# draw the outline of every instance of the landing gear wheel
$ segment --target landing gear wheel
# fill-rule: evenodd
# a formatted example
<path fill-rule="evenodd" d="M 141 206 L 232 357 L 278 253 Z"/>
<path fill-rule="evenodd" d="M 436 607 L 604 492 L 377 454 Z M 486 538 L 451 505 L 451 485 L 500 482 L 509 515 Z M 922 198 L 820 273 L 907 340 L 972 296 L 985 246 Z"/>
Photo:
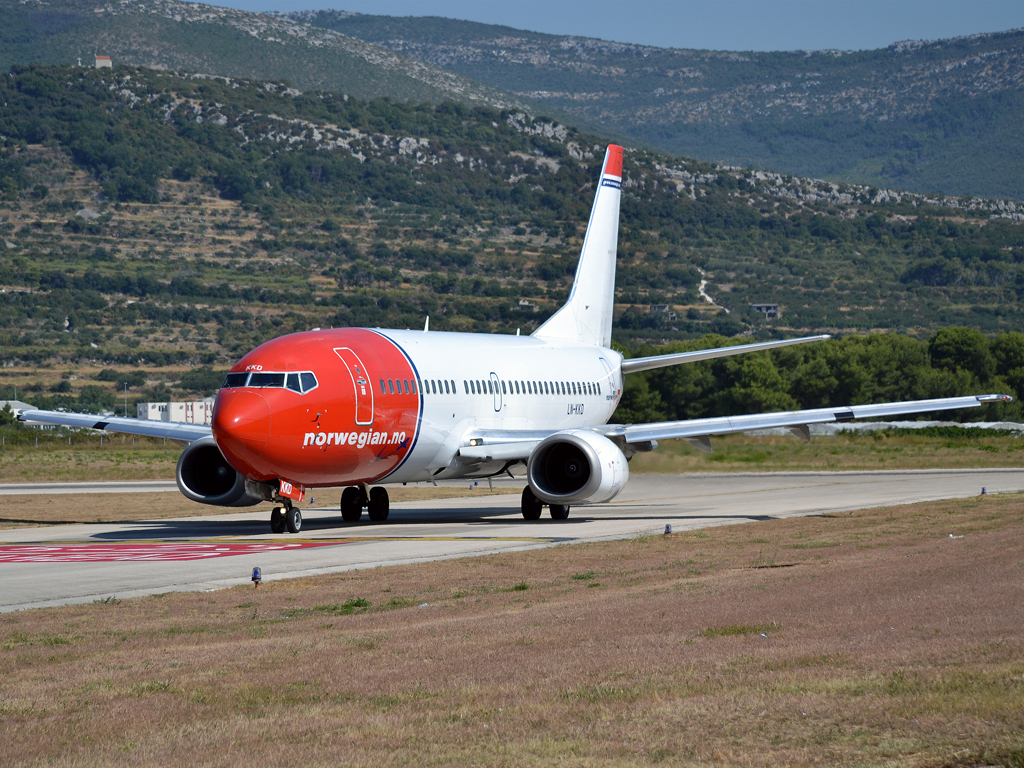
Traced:
<path fill-rule="evenodd" d="M 368 512 L 370 520 L 374 522 L 383 522 L 388 518 L 389 512 L 389 496 L 387 490 L 381 487 L 376 487 L 370 490 L 368 505 Z"/>
<path fill-rule="evenodd" d="M 285 514 L 285 520 L 287 528 L 290 533 L 297 533 L 301 530 L 302 524 L 302 518 L 301 511 L 296 507 L 290 507 Z"/>
<path fill-rule="evenodd" d="M 271 514 L 270 523 L 271 531 L 276 534 L 283 533 L 285 529 L 285 521 L 282 507 L 274 507 Z"/>
<path fill-rule="evenodd" d="M 551 519 L 562 520 L 569 518 L 570 505 L 565 505 L 551 504 L 549 507 Z"/>
<path fill-rule="evenodd" d="M 524 488 L 521 499 L 521 509 L 524 519 L 532 521 L 540 518 L 542 513 L 543 505 L 541 501 L 534 495 L 530 487 L 528 486 Z"/>
<path fill-rule="evenodd" d="M 341 514 L 344 521 L 348 523 L 356 523 L 360 520 L 364 503 L 361 489 L 356 487 L 351 486 L 345 488 L 341 497 Z"/>

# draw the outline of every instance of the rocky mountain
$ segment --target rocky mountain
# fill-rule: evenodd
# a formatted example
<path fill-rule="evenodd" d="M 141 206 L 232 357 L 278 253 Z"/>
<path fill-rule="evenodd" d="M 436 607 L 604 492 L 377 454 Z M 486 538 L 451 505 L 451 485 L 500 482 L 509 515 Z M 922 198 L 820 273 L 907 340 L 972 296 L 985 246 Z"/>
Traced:
<path fill-rule="evenodd" d="M 440 102 L 446 100 L 523 109 L 525 100 L 444 69 L 340 33 L 281 16 L 259 14 L 175 0 L 148 0 L 141 2 L 90 0 L 0 0 L 0 64 L 5 70 L 12 64 L 40 63 L 93 65 L 94 55 L 109 55 L 114 63 L 223 76 L 286 80 L 297 88 L 334 90 L 365 98 L 388 96 L 397 100 Z"/>
<path fill-rule="evenodd" d="M 843 181 L 955 195 L 966 194 L 1024 199 L 1024 154 L 1020 150 L 1020 126 L 1024 120 L 1024 30 L 932 41 L 905 41 L 874 51 L 799 51 L 766 53 L 668 49 L 533 32 L 441 18 L 398 18 L 329 11 L 291 13 L 289 18 L 359 38 L 508 91 L 574 117 L 582 127 L 615 133 L 663 151 L 707 160 Z"/>

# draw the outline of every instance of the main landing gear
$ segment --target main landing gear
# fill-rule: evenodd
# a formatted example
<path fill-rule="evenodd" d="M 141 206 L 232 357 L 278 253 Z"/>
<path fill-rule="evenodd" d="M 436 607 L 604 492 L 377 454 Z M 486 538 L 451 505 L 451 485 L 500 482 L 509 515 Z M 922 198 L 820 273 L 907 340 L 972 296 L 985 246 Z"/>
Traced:
<path fill-rule="evenodd" d="M 388 491 L 382 487 L 376 487 L 369 490 L 368 495 L 365 486 L 352 486 L 344 489 L 341 499 L 341 514 L 344 521 L 348 523 L 356 523 L 361 519 L 363 507 L 367 508 L 369 518 L 371 522 L 383 522 L 388 518 L 390 505 Z"/>
<path fill-rule="evenodd" d="M 301 511 L 296 507 L 288 504 L 283 506 L 275 506 L 272 511 L 270 523 L 272 532 L 276 534 L 284 533 L 286 529 L 289 533 L 297 533 L 301 530 L 302 524 L 302 518 Z"/>
<path fill-rule="evenodd" d="M 530 521 L 537 520 L 541 517 L 544 504 L 541 500 L 536 497 L 529 486 L 523 489 L 521 503 L 521 507 L 523 518 Z M 570 509 L 570 505 L 549 504 L 549 511 L 552 519 L 559 520 L 563 520 L 568 518 Z"/>

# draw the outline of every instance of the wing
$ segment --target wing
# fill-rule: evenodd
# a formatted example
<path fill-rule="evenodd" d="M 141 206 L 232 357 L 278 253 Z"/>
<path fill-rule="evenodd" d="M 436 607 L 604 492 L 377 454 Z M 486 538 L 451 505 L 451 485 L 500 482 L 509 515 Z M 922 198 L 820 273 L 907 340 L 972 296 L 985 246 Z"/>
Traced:
<path fill-rule="evenodd" d="M 19 421 L 101 430 L 154 437 L 160 437 L 190 442 L 211 436 L 212 432 L 210 425 L 168 422 L 120 417 L 100 417 L 95 415 L 28 409 L 23 409 L 17 413 Z"/>
<path fill-rule="evenodd" d="M 650 450 L 653 440 L 682 439 L 705 451 L 711 451 L 710 436 L 772 428 L 786 428 L 802 439 L 810 440 L 809 425 L 852 421 L 856 419 L 887 417 L 975 407 L 994 402 L 1011 402 L 1011 396 L 994 394 L 889 403 L 712 418 L 634 425 L 602 425 L 590 427 L 593 431 L 626 444 L 648 444 L 638 450 Z M 459 451 L 461 456 L 470 461 L 526 461 L 534 449 L 543 439 L 561 430 L 531 431 L 473 430 L 467 434 Z"/>
<path fill-rule="evenodd" d="M 856 419 L 898 416 L 936 411 L 978 407 L 985 404 L 997 402 L 1011 402 L 1012 396 L 994 394 L 865 405 L 713 418 L 635 425 L 610 426 L 602 433 L 609 437 L 622 437 L 626 443 L 640 443 L 662 439 L 685 439 L 706 450 L 710 450 L 710 436 L 780 427 L 787 428 L 803 439 L 809 440 L 808 425 L 854 421 Z"/>

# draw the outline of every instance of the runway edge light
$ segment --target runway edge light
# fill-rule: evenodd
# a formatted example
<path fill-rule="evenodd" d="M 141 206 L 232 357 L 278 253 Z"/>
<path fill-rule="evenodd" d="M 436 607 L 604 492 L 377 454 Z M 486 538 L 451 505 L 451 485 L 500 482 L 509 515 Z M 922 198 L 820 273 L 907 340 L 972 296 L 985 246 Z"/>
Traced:
<path fill-rule="evenodd" d="M 258 588 L 258 587 L 262 581 L 262 572 L 260 567 L 254 567 L 252 570 L 252 575 L 251 579 L 254 584 L 254 587 Z"/>

